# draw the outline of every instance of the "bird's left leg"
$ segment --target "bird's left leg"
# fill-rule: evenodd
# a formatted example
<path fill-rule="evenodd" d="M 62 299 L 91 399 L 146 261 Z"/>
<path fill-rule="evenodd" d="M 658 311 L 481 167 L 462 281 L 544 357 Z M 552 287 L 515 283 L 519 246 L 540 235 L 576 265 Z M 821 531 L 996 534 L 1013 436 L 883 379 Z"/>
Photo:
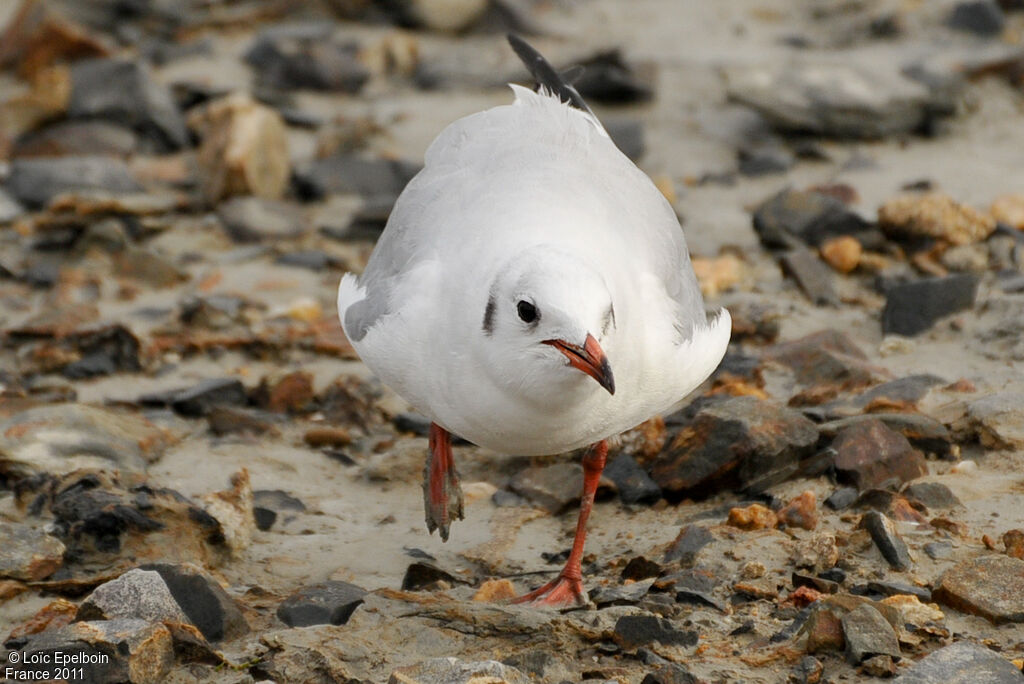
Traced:
<path fill-rule="evenodd" d="M 586 604 L 587 600 L 583 593 L 581 564 L 586 535 L 586 524 L 593 505 L 598 484 L 606 462 L 607 452 L 607 444 L 603 439 L 589 448 L 581 461 L 584 469 L 583 489 L 574 541 L 565 566 L 557 578 L 535 590 L 515 599 L 514 603 L 528 602 L 533 604 L 567 608 Z"/>
<path fill-rule="evenodd" d="M 426 523 L 430 533 L 437 529 L 443 541 L 448 541 L 450 523 L 455 519 L 463 519 L 464 502 L 459 477 L 455 468 L 451 445 L 451 434 L 437 423 L 431 423 L 429 435 L 429 451 L 424 470 L 424 498 Z"/>

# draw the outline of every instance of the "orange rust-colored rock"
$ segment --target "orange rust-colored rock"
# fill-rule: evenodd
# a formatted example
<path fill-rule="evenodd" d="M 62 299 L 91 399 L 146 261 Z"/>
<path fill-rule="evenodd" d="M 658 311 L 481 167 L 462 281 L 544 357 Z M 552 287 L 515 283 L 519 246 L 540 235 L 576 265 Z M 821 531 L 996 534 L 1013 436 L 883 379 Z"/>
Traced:
<path fill-rule="evenodd" d="M 31 79 L 43 69 L 59 62 L 68 62 L 82 58 L 106 56 L 111 52 L 108 46 L 88 33 L 84 27 L 61 16 L 51 8 L 50 4 L 41 0 L 25 0 L 18 11 L 0 36 L 0 68 L 16 67 L 18 75 L 23 78 Z"/>
<path fill-rule="evenodd" d="M 824 261 L 839 273 L 848 273 L 854 270 L 859 263 L 863 250 L 861 245 L 855 238 L 848 236 L 839 236 L 823 243 L 820 248 L 821 255 Z"/>
<path fill-rule="evenodd" d="M 1006 194 L 998 197 L 994 200 L 990 208 L 990 212 L 997 221 L 1020 230 L 1024 230 L 1024 194 Z"/>
<path fill-rule="evenodd" d="M 890 235 L 906 235 L 936 238 L 955 245 L 969 244 L 983 240 L 995 230 L 996 221 L 992 216 L 956 202 L 945 194 L 933 192 L 925 194 L 901 195 L 890 200 L 877 210 L 880 227 Z"/>
<path fill-rule="evenodd" d="M 742 260 L 733 254 L 724 254 L 714 258 L 696 257 L 692 258 L 692 264 L 703 294 L 707 297 L 714 297 L 720 293 L 731 289 L 741 282 L 746 267 Z"/>
<path fill-rule="evenodd" d="M 1024 560 L 1024 531 L 1017 529 L 1007 531 L 1001 538 L 1005 547 L 1005 553 L 1009 556 L 1019 559 Z"/>
<path fill-rule="evenodd" d="M 817 500 L 813 491 L 807 490 L 796 497 L 780 510 L 777 515 L 780 522 L 788 527 L 798 527 L 808 530 L 813 530 L 817 525 L 819 517 L 817 507 Z"/>
<path fill-rule="evenodd" d="M 840 651 L 846 646 L 840 617 L 829 608 L 812 612 L 807 622 L 807 652 L 811 654 L 826 651 Z"/>
<path fill-rule="evenodd" d="M 331 427 L 326 426 L 308 429 L 304 436 L 304 440 L 308 445 L 316 448 L 325 447 L 343 447 L 349 445 L 352 441 L 352 437 L 350 433 L 347 429 L 340 427 Z"/>
<path fill-rule="evenodd" d="M 510 600 L 518 596 L 512 581 L 506 578 L 500 579 L 491 579 L 483 582 L 473 597 L 473 601 L 484 602 L 494 602 Z"/>
<path fill-rule="evenodd" d="M 69 625 L 74 619 L 79 606 L 63 598 L 58 598 L 45 606 L 37 612 L 26 622 L 14 628 L 6 639 L 12 639 L 49 630 Z"/>
<path fill-rule="evenodd" d="M 755 504 L 742 508 L 737 507 L 730 509 L 728 517 L 728 524 L 745 530 L 774 529 L 778 523 L 778 518 L 772 510 L 760 504 Z"/>

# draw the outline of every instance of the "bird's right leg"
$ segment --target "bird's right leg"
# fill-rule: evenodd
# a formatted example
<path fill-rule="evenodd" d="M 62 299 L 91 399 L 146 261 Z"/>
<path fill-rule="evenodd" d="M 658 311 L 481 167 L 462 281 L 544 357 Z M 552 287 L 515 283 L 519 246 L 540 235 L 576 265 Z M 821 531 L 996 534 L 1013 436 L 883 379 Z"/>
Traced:
<path fill-rule="evenodd" d="M 459 477 L 455 467 L 451 447 L 451 433 L 435 423 L 431 423 L 429 435 L 429 451 L 424 471 L 424 497 L 426 524 L 430 533 L 437 529 L 443 541 L 448 540 L 450 523 L 456 519 L 463 519 L 464 502 Z"/>

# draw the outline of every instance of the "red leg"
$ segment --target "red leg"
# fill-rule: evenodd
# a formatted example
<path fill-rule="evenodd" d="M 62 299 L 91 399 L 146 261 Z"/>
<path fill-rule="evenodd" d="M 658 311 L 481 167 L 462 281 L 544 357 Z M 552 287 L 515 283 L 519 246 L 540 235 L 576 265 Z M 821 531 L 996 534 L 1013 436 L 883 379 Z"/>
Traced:
<path fill-rule="evenodd" d="M 533 604 L 557 607 L 570 607 L 587 604 L 583 593 L 581 564 L 586 535 L 586 524 L 592 508 L 598 483 L 606 462 L 607 452 L 606 442 L 602 440 L 589 448 L 582 460 L 584 471 L 581 503 L 573 545 L 565 566 L 557 578 L 535 590 L 515 599 L 514 603 L 528 602 Z"/>
<path fill-rule="evenodd" d="M 429 438 L 429 451 L 424 471 L 424 497 L 426 521 L 429 533 L 437 529 L 443 541 L 448 541 L 450 523 L 455 519 L 463 519 L 463 497 L 458 474 L 455 468 L 451 447 L 451 437 L 449 432 L 435 423 L 431 423 Z"/>

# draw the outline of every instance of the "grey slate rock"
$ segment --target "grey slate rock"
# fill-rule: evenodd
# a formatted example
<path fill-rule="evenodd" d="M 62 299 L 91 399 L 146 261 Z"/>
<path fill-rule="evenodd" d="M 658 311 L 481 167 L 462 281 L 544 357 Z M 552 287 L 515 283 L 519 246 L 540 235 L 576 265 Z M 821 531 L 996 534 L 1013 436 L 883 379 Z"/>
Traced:
<path fill-rule="evenodd" d="M 871 605 L 863 604 L 842 616 L 841 621 L 846 644 L 846 654 L 850 663 L 856 665 L 874 656 L 885 655 L 898 659 L 901 657 L 897 636 L 888 621 Z"/>
<path fill-rule="evenodd" d="M 259 34 L 244 56 L 245 61 L 256 70 L 258 83 L 261 87 L 281 90 L 306 89 L 351 93 L 357 93 L 370 78 L 370 72 L 358 59 L 358 43 L 340 41 L 332 37 L 333 27 L 330 23 L 287 24 L 266 29 Z"/>
<path fill-rule="evenodd" d="M 908 485 L 902 492 L 905 496 L 921 503 L 930 509 L 949 509 L 962 506 L 961 502 L 946 485 L 936 482 L 915 482 Z"/>
<path fill-rule="evenodd" d="M 359 195 L 374 203 L 384 203 L 388 209 L 407 184 L 420 169 L 421 165 L 401 160 L 383 159 L 371 159 L 349 154 L 337 154 L 316 161 L 294 172 L 300 195 L 312 199 L 318 199 L 328 194 L 352 194 Z"/>
<path fill-rule="evenodd" d="M 189 145 L 189 135 L 184 119 L 169 89 L 153 79 L 144 61 L 115 58 L 78 60 L 71 67 L 71 93 L 67 115 L 72 118 L 100 118 L 128 126 L 156 142 L 160 151 L 175 150 Z"/>
<path fill-rule="evenodd" d="M 862 516 L 861 524 L 869 533 L 882 555 L 893 569 L 902 570 L 910 569 L 912 563 L 907 546 L 898 533 L 892 521 L 882 513 L 875 511 L 869 511 Z"/>
<path fill-rule="evenodd" d="M 358 606 L 362 603 L 367 592 L 359 587 L 342 581 L 329 581 L 305 587 L 287 598 L 278 606 L 277 617 L 291 627 L 298 627 L 322 624 L 331 624 L 338 625 L 345 624 Z"/>
<path fill-rule="evenodd" d="M 193 387 L 179 392 L 174 395 L 170 402 L 171 407 L 178 413 L 185 416 L 195 417 L 204 416 L 214 405 L 236 405 L 245 404 L 247 400 L 247 394 L 240 380 L 233 378 L 206 379 Z"/>
<path fill-rule="evenodd" d="M 682 567 L 689 567 L 694 564 L 701 549 L 715 539 L 705 526 L 691 524 L 682 528 L 673 543 L 666 552 L 664 562 L 678 561 Z"/>
<path fill-rule="evenodd" d="M 1005 658 L 982 646 L 968 641 L 959 641 L 931 653 L 914 664 L 901 675 L 894 680 L 894 684 L 988 684 L 1024 684 L 1024 674 Z"/>
<path fill-rule="evenodd" d="M 63 565 L 65 546 L 60 540 L 35 527 L 0 520 L 0 577 L 23 581 L 37 581 L 45 579 L 51 575 Z"/>
<path fill-rule="evenodd" d="M 188 563 L 152 563 L 141 565 L 141 569 L 157 573 L 163 580 L 171 594 L 191 623 L 197 627 L 209 641 L 218 641 L 235 638 L 249 632 L 250 628 L 236 601 L 229 596 L 216 580 L 199 567 Z"/>
<path fill-rule="evenodd" d="M 286 202 L 255 197 L 236 197 L 220 204 L 217 209 L 217 215 L 230 237 L 236 242 L 244 243 L 300 237 L 307 229 L 304 218 L 299 208 Z"/>
<path fill-rule="evenodd" d="M 800 289 L 813 304 L 821 306 L 837 306 L 840 300 L 836 288 L 834 272 L 812 250 L 799 247 L 783 254 L 780 258 L 780 264 L 784 272 L 794 280 Z"/>
<path fill-rule="evenodd" d="M 965 2 L 961 2 L 954 6 L 947 19 L 947 25 L 953 29 L 987 37 L 996 36 L 1002 32 L 1006 23 L 1006 19 L 1001 7 L 993 0 L 972 0 Z"/>
<path fill-rule="evenodd" d="M 0 186 L 0 225 L 9 223 L 21 216 L 25 213 L 25 208 Z"/>
<path fill-rule="evenodd" d="M 618 645 L 625 649 L 630 650 L 657 642 L 665 646 L 677 645 L 686 647 L 695 646 L 698 640 L 698 635 L 696 631 L 678 629 L 673 623 L 666 619 L 652 615 L 633 615 L 620 617 L 615 623 L 613 638 Z"/>
<path fill-rule="evenodd" d="M 886 303 L 882 313 L 882 329 L 884 334 L 897 334 L 907 336 L 914 336 L 929 329 L 941 318 L 973 307 L 980 278 L 973 274 L 957 274 L 942 277 L 928 278 L 893 286 L 886 291 Z"/>
<path fill-rule="evenodd" d="M 96 588 L 81 604 L 76 615 L 77 621 L 106 620 L 118 618 L 128 618 L 145 620 L 149 622 L 188 622 L 188 619 L 174 598 L 160 574 L 142 569 L 132 569 L 116 579 L 105 583 Z"/>
<path fill-rule="evenodd" d="M 865 220 L 834 197 L 819 192 L 785 189 L 761 203 L 754 211 L 752 219 L 754 228 L 764 246 L 773 249 L 794 247 L 799 241 L 815 248 L 830 238 L 845 235 L 853 236 L 860 241 L 865 248 L 880 247 L 885 241 L 884 236 L 877 227 Z"/>
<path fill-rule="evenodd" d="M 276 520 L 279 513 L 292 512 L 306 512 L 306 507 L 301 500 L 292 496 L 281 490 L 255 490 L 253 494 L 253 511 L 258 529 L 265 531 L 270 529 Z"/>
<path fill-rule="evenodd" d="M 606 466 L 603 475 L 615 483 L 618 490 L 620 499 L 625 503 L 652 503 L 658 501 L 661 497 L 661 490 L 649 475 L 638 465 L 633 457 L 628 454 L 620 454 Z"/>
<path fill-rule="evenodd" d="M 141 187 L 133 177 L 127 165 L 121 160 L 108 157 L 90 156 L 70 156 L 66 157 L 45 157 L 17 159 L 12 162 L 10 177 L 7 183 L 7 190 L 20 202 L 31 208 L 41 208 L 59 194 L 82 190 L 106 190 L 116 194 L 140 191 Z"/>

